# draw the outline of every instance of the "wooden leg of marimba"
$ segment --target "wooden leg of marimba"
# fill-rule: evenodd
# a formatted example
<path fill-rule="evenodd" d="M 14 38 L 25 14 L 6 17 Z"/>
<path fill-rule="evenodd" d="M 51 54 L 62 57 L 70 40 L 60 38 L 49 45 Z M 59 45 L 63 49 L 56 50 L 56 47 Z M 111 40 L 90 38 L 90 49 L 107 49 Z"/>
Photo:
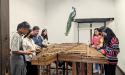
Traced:
<path fill-rule="evenodd" d="M 42 66 L 39 66 L 39 75 L 43 75 L 41 74 Z"/>
<path fill-rule="evenodd" d="M 76 62 L 73 62 L 72 65 L 72 75 L 76 75 Z"/>
<path fill-rule="evenodd" d="M 76 75 L 80 75 L 81 74 L 80 71 L 81 73 L 80 68 L 80 62 L 77 62 L 76 65 Z"/>
<path fill-rule="evenodd" d="M 59 75 L 58 70 L 58 63 L 59 65 L 58 60 L 58 55 L 57 53 L 57 57 L 56 66 L 56 75 Z"/>
<path fill-rule="evenodd" d="M 66 61 L 66 75 L 68 75 L 68 63 Z"/>
<path fill-rule="evenodd" d="M 47 66 L 48 71 L 48 75 L 51 75 L 51 70 L 50 72 L 51 66 L 51 64 Z"/>
<path fill-rule="evenodd" d="M 56 61 L 56 75 L 58 75 L 58 61 Z"/>
<path fill-rule="evenodd" d="M 93 64 L 91 63 L 87 63 L 87 75 L 93 75 Z"/>
<path fill-rule="evenodd" d="M 65 75 L 65 61 L 62 68 L 63 72 L 63 75 Z"/>
<path fill-rule="evenodd" d="M 39 75 L 43 75 L 43 72 L 44 66 L 41 66 L 40 64 L 39 69 Z"/>
<path fill-rule="evenodd" d="M 102 64 L 100 64 L 100 68 L 101 74 L 99 75 L 103 75 L 104 73 L 104 65 Z"/>
<path fill-rule="evenodd" d="M 85 75 L 85 64 L 83 63 L 81 63 L 81 75 Z"/>

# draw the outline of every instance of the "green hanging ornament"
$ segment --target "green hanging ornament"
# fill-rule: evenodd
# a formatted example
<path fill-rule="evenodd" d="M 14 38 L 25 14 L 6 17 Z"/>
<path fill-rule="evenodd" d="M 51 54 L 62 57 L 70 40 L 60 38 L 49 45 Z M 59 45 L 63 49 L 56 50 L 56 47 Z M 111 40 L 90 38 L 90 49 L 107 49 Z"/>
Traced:
<path fill-rule="evenodd" d="M 67 37 L 71 28 L 72 23 L 76 15 L 76 11 L 74 7 L 72 7 L 73 11 L 70 13 L 67 23 L 65 36 L 66 35 Z"/>

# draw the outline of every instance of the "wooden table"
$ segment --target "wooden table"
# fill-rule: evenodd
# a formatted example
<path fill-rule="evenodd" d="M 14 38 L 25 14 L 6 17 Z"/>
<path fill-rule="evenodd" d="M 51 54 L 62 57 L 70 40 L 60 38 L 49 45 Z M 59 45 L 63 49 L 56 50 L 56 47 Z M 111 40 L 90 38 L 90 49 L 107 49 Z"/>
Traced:
<path fill-rule="evenodd" d="M 37 65 L 42 66 L 49 65 L 55 61 L 62 61 L 71 62 L 73 63 L 72 68 L 72 73 L 73 71 L 72 75 L 77 75 L 76 70 L 77 66 L 76 66 L 78 62 L 80 63 L 80 67 L 82 72 L 81 71 L 80 75 L 85 75 L 85 72 L 82 70 L 84 70 L 85 62 L 87 65 L 87 75 L 92 75 L 92 64 L 95 63 L 103 64 L 107 64 L 107 61 L 105 56 L 104 56 L 98 51 L 93 48 L 91 48 L 85 44 L 83 43 L 78 44 L 76 43 L 63 43 L 61 44 L 56 44 L 52 45 L 47 48 L 41 49 L 41 51 L 37 56 L 32 59 L 32 63 L 33 65 Z M 57 75 L 58 75 L 58 65 L 57 65 L 56 69 L 57 68 L 56 72 L 57 70 Z M 66 74 L 68 74 L 67 71 Z M 56 63 L 58 64 L 58 62 Z"/>

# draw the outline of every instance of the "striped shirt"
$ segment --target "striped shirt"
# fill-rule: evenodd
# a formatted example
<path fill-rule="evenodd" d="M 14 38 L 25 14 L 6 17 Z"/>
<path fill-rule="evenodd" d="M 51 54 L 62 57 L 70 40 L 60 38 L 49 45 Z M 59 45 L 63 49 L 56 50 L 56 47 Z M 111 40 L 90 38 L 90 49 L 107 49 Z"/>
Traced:
<path fill-rule="evenodd" d="M 114 36 L 111 40 L 111 41 L 108 45 L 107 44 L 103 50 L 105 51 L 105 54 L 107 58 L 109 63 L 112 64 L 117 64 L 118 59 L 117 56 L 120 51 L 119 44 L 119 42 L 117 38 L 115 37 Z"/>

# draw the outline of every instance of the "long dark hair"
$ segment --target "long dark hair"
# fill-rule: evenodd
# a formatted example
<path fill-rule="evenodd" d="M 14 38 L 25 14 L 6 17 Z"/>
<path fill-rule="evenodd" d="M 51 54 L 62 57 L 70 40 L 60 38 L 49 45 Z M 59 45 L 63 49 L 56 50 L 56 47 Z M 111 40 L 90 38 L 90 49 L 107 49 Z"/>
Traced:
<path fill-rule="evenodd" d="M 103 28 L 101 28 L 102 32 L 105 32 L 106 34 L 106 36 L 104 36 L 104 40 L 105 44 L 108 44 L 109 45 L 113 37 L 117 38 L 115 34 L 111 28 L 107 27 Z"/>
<path fill-rule="evenodd" d="M 22 28 L 25 28 L 30 29 L 30 24 L 27 22 L 25 21 L 23 22 L 19 24 L 18 23 L 17 30 L 17 31 Z"/>
<path fill-rule="evenodd" d="M 97 28 L 96 28 L 95 27 L 93 36 L 96 36 L 95 31 L 96 30 L 99 32 L 99 35 L 103 35 L 101 33 L 101 29 Z"/>
<path fill-rule="evenodd" d="M 48 35 L 46 35 L 48 34 L 44 35 L 44 32 L 47 31 L 47 29 L 43 29 L 41 35 L 43 38 L 43 39 L 47 39 L 48 41 Z"/>

